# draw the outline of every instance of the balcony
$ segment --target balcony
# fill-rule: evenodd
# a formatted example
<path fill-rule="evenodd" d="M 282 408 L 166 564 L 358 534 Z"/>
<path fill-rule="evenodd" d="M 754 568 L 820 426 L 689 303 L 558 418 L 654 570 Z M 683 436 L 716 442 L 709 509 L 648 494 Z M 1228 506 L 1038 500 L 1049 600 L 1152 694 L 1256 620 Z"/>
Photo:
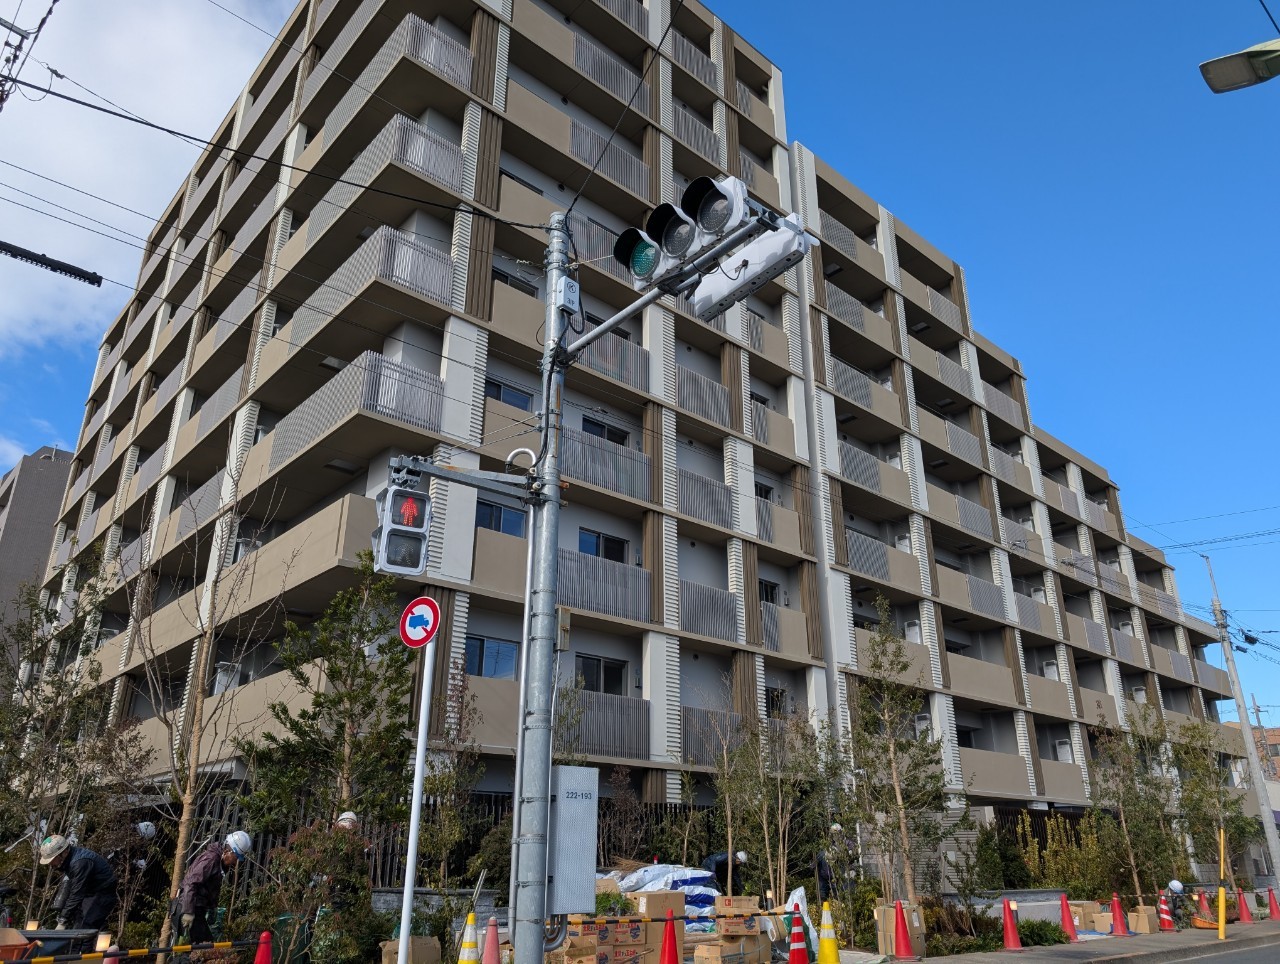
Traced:
<path fill-rule="evenodd" d="M 772 318 L 761 315 L 745 306 L 741 306 L 742 319 L 747 329 L 749 344 L 754 351 L 783 364 L 781 360 L 787 358 L 789 351 L 789 343 L 782 326 Z"/>
<path fill-rule="evenodd" d="M 1045 562 L 1043 550 L 1044 541 L 1040 534 L 1030 527 L 1007 517 L 1002 517 L 1002 524 L 1006 544 L 1010 551 L 1024 558 L 1030 559 L 1041 565 Z"/>
<path fill-rule="evenodd" d="M 678 30 L 673 29 L 670 33 L 672 59 L 692 75 L 713 90 L 718 90 L 721 76 L 719 66 L 697 45 Z"/>
<path fill-rule="evenodd" d="M 1037 713 L 1050 715 L 1064 719 L 1073 719 L 1067 685 L 1035 674 L 1028 673 L 1027 682 L 1030 707 Z"/>
<path fill-rule="evenodd" d="M 1084 521 L 1083 510 L 1081 509 L 1079 496 L 1075 491 L 1048 476 L 1042 478 L 1044 488 L 1045 500 L 1049 505 L 1080 521 Z"/>
<path fill-rule="evenodd" d="M 638 622 L 650 621 L 651 575 L 646 568 L 631 566 L 564 548 L 559 549 L 559 601 L 562 605 Z"/>
<path fill-rule="evenodd" d="M 1139 641 L 1132 634 L 1113 628 L 1110 635 L 1116 658 L 1129 664 L 1142 667 L 1146 667 L 1146 661 Z"/>
<path fill-rule="evenodd" d="M 801 611 L 779 606 L 771 603 L 761 602 L 762 639 L 764 647 L 772 652 L 803 659 L 809 659 L 806 615 Z"/>
<path fill-rule="evenodd" d="M 1191 685 L 1194 681 L 1192 677 L 1190 660 L 1184 655 L 1176 650 L 1164 647 L 1151 640 L 1149 647 L 1152 668 L 1159 674 Z"/>
<path fill-rule="evenodd" d="M 848 443 L 841 441 L 836 444 L 839 463 L 838 473 L 845 479 L 870 491 L 879 493 L 904 505 L 910 505 L 910 485 L 906 473 L 884 462 L 872 455 Z"/>
<path fill-rule="evenodd" d="M 738 613 L 739 599 L 732 592 L 681 579 L 680 584 L 680 628 L 687 632 L 731 642 L 738 641 Z"/>
<path fill-rule="evenodd" d="M 1041 772 L 1043 779 L 1043 785 L 1040 789 L 1041 795 L 1055 802 L 1087 803 L 1089 799 L 1084 787 L 1082 772 L 1078 764 L 1049 759 L 1041 759 Z"/>
<path fill-rule="evenodd" d="M 324 85 L 341 80 L 341 63 L 365 32 L 382 5 L 382 0 L 364 0 L 345 22 L 342 29 L 329 45 L 304 82 L 300 104 L 300 111 L 304 111 Z M 315 18 L 315 30 L 319 30 L 337 0 L 321 0 Z"/>
<path fill-rule="evenodd" d="M 855 571 L 886 584 L 890 584 L 915 594 L 920 594 L 920 573 L 918 561 L 914 555 L 895 548 L 851 528 L 845 527 L 844 534 L 849 567 Z"/>
<path fill-rule="evenodd" d="M 1101 719 L 1107 726 L 1113 727 L 1118 726 L 1118 713 L 1114 698 L 1107 692 L 1080 687 L 1080 716 L 1083 721 L 1091 725 L 1097 725 Z"/>
<path fill-rule="evenodd" d="M 1086 648 L 1090 651 L 1102 656 L 1110 656 L 1107 629 L 1101 624 L 1091 619 L 1082 617 L 1069 612 L 1064 614 L 1068 637 L 1072 643 L 1078 647 Z"/>
<path fill-rule="evenodd" d="M 1016 701 L 1012 671 L 1007 666 L 948 652 L 946 659 L 950 675 L 950 688 L 953 693 L 987 702 L 993 702 L 1014 705 Z"/>
<path fill-rule="evenodd" d="M 558 750 L 590 756 L 645 761 L 650 760 L 649 733 L 650 704 L 647 700 L 581 689 L 578 695 L 582 712 L 572 729 L 557 738 Z"/>
<path fill-rule="evenodd" d="M 736 82 L 734 97 L 734 104 L 743 115 L 751 120 L 760 127 L 772 134 L 775 129 L 775 124 L 773 112 L 770 106 L 747 85 L 740 80 Z"/>
<path fill-rule="evenodd" d="M 827 357 L 828 378 L 832 388 L 845 398 L 895 425 L 901 425 L 902 413 L 900 401 L 897 395 L 863 372 L 835 356 Z"/>
<path fill-rule="evenodd" d="M 623 186 L 641 198 L 648 198 L 650 190 L 650 167 L 637 155 L 627 151 L 615 141 L 611 141 L 575 118 L 570 118 L 570 154 L 589 168 L 598 163 L 597 172 Z"/>
<path fill-rule="evenodd" d="M 1172 595 L 1160 589 L 1138 582 L 1135 587 L 1139 603 L 1147 608 L 1156 612 L 1170 621 L 1175 621 L 1179 619 L 1181 614 L 1181 609 L 1176 598 Z"/>
<path fill-rule="evenodd" d="M 467 691 L 474 696 L 483 713 L 474 730 L 473 738 L 481 749 L 512 749 L 516 746 L 517 738 L 519 698 L 519 681 L 475 676 L 467 676 Z"/>
<path fill-rule="evenodd" d="M 1229 678 L 1225 671 L 1202 660 L 1196 659 L 1195 664 L 1196 675 L 1201 687 L 1211 694 L 1216 694 L 1223 697 L 1229 697 L 1231 693 Z"/>
<path fill-rule="evenodd" d="M 646 502 L 651 500 L 652 465 L 649 456 L 642 452 L 565 426 L 562 433 L 561 468 L 566 476 Z"/>
<path fill-rule="evenodd" d="M 476 585 L 514 597 L 522 598 L 525 586 L 528 546 L 526 539 L 479 527 L 475 531 L 472 578 Z"/>
<path fill-rule="evenodd" d="M 733 493 L 731 488 L 722 482 L 679 467 L 678 472 L 678 508 L 682 513 L 727 529 L 733 528 Z"/>
<path fill-rule="evenodd" d="M 578 356 L 578 363 L 647 394 L 649 390 L 650 359 L 648 350 L 626 339 L 607 334 L 584 348 Z M 586 322 L 585 331 L 595 330 L 595 325 Z"/>
<path fill-rule="evenodd" d="M 764 499 L 757 498 L 755 502 L 756 508 L 757 534 L 761 542 L 797 555 L 803 553 L 800 537 L 799 515 L 794 511 Z"/>
<path fill-rule="evenodd" d="M 750 403 L 752 412 L 751 437 L 761 444 L 770 448 L 773 452 L 788 457 L 795 457 L 795 425 L 786 415 L 769 408 L 753 399 Z"/>
<path fill-rule="evenodd" d="M 1097 567 L 1097 572 L 1101 589 L 1114 595 L 1120 596 L 1126 599 L 1132 599 L 1133 593 L 1128 577 L 1117 567 L 1099 560 Z"/>
<path fill-rule="evenodd" d="M 682 747 L 684 762 L 688 764 L 711 767 L 717 766 L 726 747 L 731 748 L 740 744 L 744 737 L 743 718 L 738 714 L 727 711 L 688 706 L 682 706 Z"/>
<path fill-rule="evenodd" d="M 982 382 L 985 406 L 988 410 L 1010 424 L 1019 429 L 1025 431 L 1026 423 L 1021 407 L 1017 401 L 989 383 Z"/>
<path fill-rule="evenodd" d="M 994 475 L 1003 481 L 1016 486 L 1024 492 L 1032 493 L 1032 483 L 1029 469 L 1021 462 L 993 445 L 990 450 L 991 469 Z"/>
<path fill-rule="evenodd" d="M 679 406 L 704 419 L 725 428 L 730 426 L 730 399 L 729 390 L 719 382 L 698 373 L 684 366 L 676 364 L 677 382 L 677 401 Z"/>
<path fill-rule="evenodd" d="M 720 138 L 710 126 L 693 112 L 677 103 L 674 110 L 674 130 L 675 137 L 705 159 L 718 166 L 720 162 L 721 148 Z"/>
<path fill-rule="evenodd" d="M 994 536 L 990 511 L 983 505 L 940 488 L 930 483 L 925 483 L 929 502 L 929 512 L 937 518 L 990 541 L 994 541 Z"/>
<path fill-rule="evenodd" d="M 851 229 L 838 219 L 824 210 L 819 209 L 819 228 L 822 238 L 850 259 L 867 267 L 873 274 L 882 279 L 884 275 L 883 256 L 871 245 L 861 239 Z"/>
<path fill-rule="evenodd" d="M 633 108 L 641 114 L 649 114 L 650 88 L 636 71 L 605 47 L 581 33 L 574 33 L 574 64 L 581 74 L 608 90 L 624 103 L 631 102 Z"/>
<path fill-rule="evenodd" d="M 177 465 L 234 410 L 240 399 L 241 384 L 243 380 L 243 366 L 237 370 L 205 400 L 199 411 L 193 414 L 181 428 L 174 446 L 173 465 Z"/>
<path fill-rule="evenodd" d="M 919 434 L 922 440 L 979 468 L 985 467 L 982 444 L 978 437 L 955 423 L 937 416 L 923 409 L 918 409 Z"/>
<path fill-rule="evenodd" d="M 1030 784 L 1025 760 L 1022 755 L 962 747 L 959 751 L 962 770 L 969 793 L 986 796 L 1030 797 Z"/>

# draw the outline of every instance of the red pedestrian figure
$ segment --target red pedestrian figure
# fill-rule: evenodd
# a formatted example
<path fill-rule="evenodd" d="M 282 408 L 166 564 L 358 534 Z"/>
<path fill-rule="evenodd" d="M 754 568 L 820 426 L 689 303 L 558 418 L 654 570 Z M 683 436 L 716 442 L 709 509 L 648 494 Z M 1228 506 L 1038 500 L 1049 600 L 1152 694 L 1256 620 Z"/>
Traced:
<path fill-rule="evenodd" d="M 402 525 L 411 526 L 415 525 L 420 513 L 416 500 L 408 497 L 403 503 L 400 511 L 401 520 Z"/>

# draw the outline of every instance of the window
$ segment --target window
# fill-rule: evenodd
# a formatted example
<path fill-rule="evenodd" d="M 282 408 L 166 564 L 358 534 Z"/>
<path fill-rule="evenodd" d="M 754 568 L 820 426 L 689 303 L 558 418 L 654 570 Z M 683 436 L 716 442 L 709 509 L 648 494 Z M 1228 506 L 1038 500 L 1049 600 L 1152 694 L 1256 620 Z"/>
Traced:
<path fill-rule="evenodd" d="M 776 720 L 783 719 L 788 715 L 789 698 L 786 689 L 781 687 L 765 687 L 765 702 L 767 718 Z"/>
<path fill-rule="evenodd" d="M 763 407 L 770 408 L 771 399 L 762 394 L 752 391 L 750 395 L 751 400 Z"/>
<path fill-rule="evenodd" d="M 580 527 L 579 534 L 579 551 L 586 554 L 625 564 L 627 560 L 628 541 L 623 539 Z"/>
<path fill-rule="evenodd" d="M 273 318 L 271 329 L 271 335 L 275 336 L 291 321 L 294 315 L 294 309 L 278 305 Z"/>
<path fill-rule="evenodd" d="M 583 681 L 584 690 L 622 696 L 626 695 L 626 678 L 627 662 L 619 660 L 580 654 L 576 656 L 576 673 Z"/>
<path fill-rule="evenodd" d="M 768 485 L 757 480 L 754 483 L 755 496 L 760 499 L 772 502 L 774 501 L 774 490 L 773 486 Z"/>
<path fill-rule="evenodd" d="M 584 416 L 582 420 L 582 431 L 586 434 L 601 438 L 622 446 L 627 446 L 629 439 L 629 432 L 588 417 Z"/>
<path fill-rule="evenodd" d="M 779 605 L 780 588 L 778 583 L 763 579 L 759 579 L 758 582 L 760 601 L 763 603 L 769 603 L 775 605 Z"/>
<path fill-rule="evenodd" d="M 486 397 L 495 399 L 513 407 L 528 412 L 532 411 L 533 394 L 529 392 L 513 387 L 491 379 L 486 379 L 484 388 Z"/>
<path fill-rule="evenodd" d="M 957 743 L 960 748 L 967 748 L 971 749 L 975 748 L 973 738 L 973 731 L 969 730 L 957 730 Z"/>
<path fill-rule="evenodd" d="M 538 288 L 533 284 L 516 275 L 497 268 L 492 268 L 492 276 L 495 281 L 504 284 L 532 297 L 538 297 Z"/>
<path fill-rule="evenodd" d="M 474 635 L 467 635 L 465 643 L 465 671 L 468 675 L 511 680 L 516 680 L 519 648 L 517 642 Z"/>
<path fill-rule="evenodd" d="M 477 528 L 487 529 L 522 538 L 525 536 L 525 511 L 481 500 L 477 502 L 476 523 Z"/>

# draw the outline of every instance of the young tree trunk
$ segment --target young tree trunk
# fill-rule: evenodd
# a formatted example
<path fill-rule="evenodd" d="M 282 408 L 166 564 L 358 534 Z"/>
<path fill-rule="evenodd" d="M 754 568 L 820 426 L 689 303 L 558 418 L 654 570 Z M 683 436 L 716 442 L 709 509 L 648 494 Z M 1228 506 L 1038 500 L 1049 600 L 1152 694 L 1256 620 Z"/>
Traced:
<path fill-rule="evenodd" d="M 1145 906 L 1134 852 L 1128 829 L 1124 806 L 1122 804 L 1117 807 L 1117 811 L 1126 848 L 1128 861 L 1137 898 L 1140 906 Z"/>
<path fill-rule="evenodd" d="M 887 740 L 891 777 L 894 794 L 899 837 L 902 849 L 903 873 L 908 903 L 917 904 L 917 896 L 915 888 L 913 863 L 910 854 L 911 841 L 902 789 L 902 780 L 897 759 L 895 742 L 892 737 Z"/>

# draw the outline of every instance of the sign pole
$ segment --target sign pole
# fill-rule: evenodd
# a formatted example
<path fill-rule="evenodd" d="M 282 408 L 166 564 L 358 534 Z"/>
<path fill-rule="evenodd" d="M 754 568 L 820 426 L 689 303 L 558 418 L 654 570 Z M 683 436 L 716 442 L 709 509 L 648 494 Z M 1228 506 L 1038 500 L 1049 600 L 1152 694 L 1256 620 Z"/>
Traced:
<path fill-rule="evenodd" d="M 429 726 L 435 662 L 430 644 L 439 626 L 439 609 L 435 601 L 426 597 L 420 597 L 408 605 L 401 619 L 401 636 L 406 645 L 421 650 L 424 663 L 420 699 L 408 844 L 401 912 L 397 964 L 408 964 L 414 900 L 425 773 L 425 763 Z"/>

